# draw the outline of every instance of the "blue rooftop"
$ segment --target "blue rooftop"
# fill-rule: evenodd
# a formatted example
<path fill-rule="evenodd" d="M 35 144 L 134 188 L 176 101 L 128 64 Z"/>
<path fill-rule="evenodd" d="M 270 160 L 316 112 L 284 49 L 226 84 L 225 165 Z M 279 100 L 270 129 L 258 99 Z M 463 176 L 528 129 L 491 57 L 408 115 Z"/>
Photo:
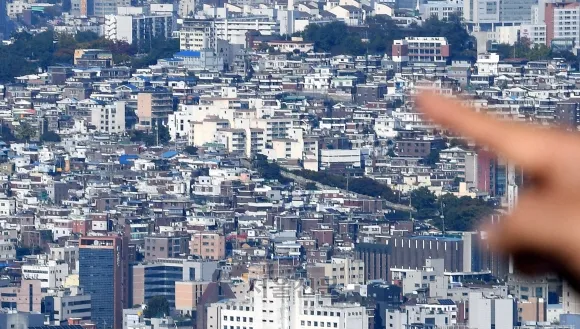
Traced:
<path fill-rule="evenodd" d="M 187 50 L 185 51 L 181 51 L 175 54 L 174 56 L 177 57 L 194 57 L 198 58 L 201 57 L 201 53 L 198 51 L 193 51 Z"/>
<path fill-rule="evenodd" d="M 132 163 L 132 160 L 138 159 L 139 157 L 138 155 L 132 154 L 124 154 L 126 155 L 121 155 L 119 158 L 119 162 L 124 165 Z"/>
<path fill-rule="evenodd" d="M 171 158 L 179 154 L 179 152 L 175 151 L 168 151 L 161 154 L 162 159 L 163 158 L 166 159 Z"/>
<path fill-rule="evenodd" d="M 462 241 L 462 239 L 460 238 L 448 236 L 414 236 L 409 239 L 418 240 L 435 240 L 442 241 L 455 242 Z"/>

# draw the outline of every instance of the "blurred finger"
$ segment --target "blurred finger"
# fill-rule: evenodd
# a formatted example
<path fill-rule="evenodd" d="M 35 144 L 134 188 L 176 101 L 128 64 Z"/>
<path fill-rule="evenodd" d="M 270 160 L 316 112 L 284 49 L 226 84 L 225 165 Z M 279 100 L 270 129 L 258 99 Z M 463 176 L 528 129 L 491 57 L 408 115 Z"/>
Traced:
<path fill-rule="evenodd" d="M 455 100 L 428 92 L 418 95 L 417 102 L 419 109 L 436 122 L 461 134 L 472 138 L 477 142 L 490 147 L 504 156 L 514 161 L 527 170 L 536 174 L 549 171 L 555 163 L 554 159 L 562 154 L 561 146 L 568 145 L 566 141 L 572 141 L 575 148 L 580 145 L 579 141 L 576 137 L 561 131 L 541 130 L 522 124 L 510 123 L 494 119 L 487 115 L 479 113 L 465 107 Z"/>

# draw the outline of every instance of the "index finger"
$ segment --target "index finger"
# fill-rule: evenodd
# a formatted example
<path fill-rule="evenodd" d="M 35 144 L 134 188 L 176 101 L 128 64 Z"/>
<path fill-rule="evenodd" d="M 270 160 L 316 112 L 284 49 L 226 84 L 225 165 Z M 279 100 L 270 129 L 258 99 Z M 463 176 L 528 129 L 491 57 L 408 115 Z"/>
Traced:
<path fill-rule="evenodd" d="M 426 92 L 419 95 L 417 101 L 420 110 L 436 122 L 460 134 L 473 138 L 476 142 L 490 147 L 501 155 L 516 162 L 524 168 L 535 173 L 548 170 L 556 162 L 555 157 L 562 154 L 563 149 L 572 146 L 578 151 L 578 139 L 574 136 L 565 132 L 535 128 L 524 124 L 501 121 L 463 106 L 456 100 Z"/>

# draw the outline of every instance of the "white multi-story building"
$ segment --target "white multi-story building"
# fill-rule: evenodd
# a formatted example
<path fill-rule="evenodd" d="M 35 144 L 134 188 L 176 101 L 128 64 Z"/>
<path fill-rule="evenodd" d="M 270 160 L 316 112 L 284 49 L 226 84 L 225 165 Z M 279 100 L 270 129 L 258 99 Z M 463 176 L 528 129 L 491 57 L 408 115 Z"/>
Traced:
<path fill-rule="evenodd" d="M 403 310 L 393 309 L 386 310 L 386 315 L 385 319 L 386 323 L 386 328 L 401 329 L 405 329 L 411 327 L 412 324 L 423 323 L 432 325 L 437 328 L 447 328 L 457 324 L 457 306 L 450 300 L 442 300 L 438 303 L 434 304 L 424 304 L 408 305 L 404 306 Z"/>
<path fill-rule="evenodd" d="M 398 40 L 394 40 L 392 50 L 392 57 L 394 62 L 398 65 L 402 65 L 409 62 L 434 63 L 440 65 L 445 65 L 450 57 L 450 45 L 445 37 L 407 37 L 404 39 Z"/>
<path fill-rule="evenodd" d="M 195 0 L 179 0 L 178 11 L 178 15 L 181 17 L 187 17 L 192 16 L 195 11 Z"/>
<path fill-rule="evenodd" d="M 129 15 L 107 15 L 105 18 L 104 35 L 107 39 L 115 41 L 124 41 L 130 44 L 137 42 L 146 41 L 158 38 L 171 38 L 173 29 L 173 15 L 167 15 L 150 16 L 144 15 L 133 16 Z"/>
<path fill-rule="evenodd" d="M 262 36 L 278 35 L 280 31 L 279 22 L 268 17 L 264 16 L 248 16 L 250 17 L 230 18 L 215 21 L 216 39 L 228 41 L 230 44 L 239 45 L 246 45 L 247 41 L 247 32 L 259 32 Z"/>
<path fill-rule="evenodd" d="M 225 329 L 263 329 L 311 329 L 326 328 L 337 329 L 368 328 L 368 318 L 366 312 L 366 308 L 357 304 L 333 304 L 330 297 L 324 297 L 311 293 L 309 288 L 305 288 L 302 282 L 297 280 L 257 280 L 247 300 L 229 300 L 212 304 L 208 308 L 207 312 L 208 318 L 208 328 Z"/>
<path fill-rule="evenodd" d="M 176 139 L 189 137 L 192 118 L 192 116 L 189 112 L 183 111 L 177 111 L 168 116 L 168 123 L 167 125 L 171 139 L 171 140 L 175 141 Z"/>
<path fill-rule="evenodd" d="M 39 264 L 33 265 L 22 265 L 22 275 L 23 279 L 34 280 L 41 280 L 41 288 L 56 288 L 61 287 L 64 283 L 66 278 L 69 274 L 69 266 L 63 261 L 48 260 L 43 261 L 39 260 Z"/>
<path fill-rule="evenodd" d="M 17 15 L 22 14 L 24 10 L 28 9 L 30 6 L 30 4 L 26 2 L 22 1 L 15 1 L 11 2 L 7 2 L 6 5 L 6 14 L 11 18 L 17 18 Z"/>
<path fill-rule="evenodd" d="M 49 290 L 44 298 L 52 299 L 52 303 L 47 303 L 48 307 L 52 307 L 48 313 L 51 314 L 50 323 L 57 325 L 59 325 L 70 318 L 75 318 L 83 320 L 91 320 L 91 296 L 87 294 L 83 294 L 81 287 L 72 287 L 70 288 L 64 288 L 52 290 Z"/>
<path fill-rule="evenodd" d="M 13 215 L 16 211 L 16 200 L 7 198 L 4 198 L 0 199 L 0 216 L 8 216 Z"/>
<path fill-rule="evenodd" d="M 357 7 L 350 5 L 340 5 L 332 8 L 327 11 L 333 14 L 339 19 L 344 21 L 347 25 L 356 26 L 360 25 L 364 22 L 365 14 L 363 10 Z"/>
<path fill-rule="evenodd" d="M 476 64 L 478 71 L 477 73 L 480 75 L 490 75 L 497 76 L 499 67 L 499 55 L 496 53 L 491 53 L 487 54 L 479 54 L 477 60 Z"/>
<path fill-rule="evenodd" d="M 16 244 L 18 240 L 18 232 L 15 230 L 0 230 L 0 260 L 11 260 L 16 258 Z"/>
<path fill-rule="evenodd" d="M 468 328 L 472 329 L 487 328 L 491 328 L 495 323 L 495 328 L 513 329 L 517 319 L 515 315 L 516 301 L 511 296 L 501 297 L 494 295 L 488 295 L 482 292 L 471 292 L 469 295 L 469 321 Z"/>
<path fill-rule="evenodd" d="M 241 155 L 245 154 L 246 146 L 246 142 L 247 138 L 246 131 L 243 129 L 226 128 L 216 132 L 216 141 L 221 144 L 225 145 L 227 151 L 232 154 L 237 154 Z"/>
<path fill-rule="evenodd" d="M 215 21 L 211 20 L 185 19 L 184 20 L 179 33 L 180 43 L 180 50 L 192 50 L 215 49 L 217 45 L 215 31 Z"/>
<path fill-rule="evenodd" d="M 520 38 L 525 38 L 529 40 L 534 44 L 546 44 L 546 24 L 526 24 L 520 26 Z"/>
<path fill-rule="evenodd" d="M 117 14 L 117 9 L 120 7 L 130 7 L 130 0 L 96 0 L 88 1 L 84 2 L 83 0 L 73 0 L 73 5 L 79 2 L 84 4 L 84 8 L 86 12 L 81 11 L 81 15 L 104 17 L 108 15 L 113 15 Z M 81 9 L 83 6 L 81 4 Z"/>
<path fill-rule="evenodd" d="M 355 167 L 359 168 L 361 165 L 361 149 L 321 149 L 320 152 L 320 164 L 321 168 L 328 168 L 334 165 L 344 165 L 347 167 Z"/>
<path fill-rule="evenodd" d="M 536 4 L 538 0 L 512 0 L 508 1 L 494 0 L 465 0 L 463 3 L 463 16 L 466 22 L 470 24 L 474 24 L 480 26 L 487 24 L 491 26 L 497 23 L 511 25 L 530 24 L 532 20 L 532 5 Z"/>
<path fill-rule="evenodd" d="M 254 108 L 242 110 L 240 101 L 234 93 L 218 97 L 202 97 L 199 104 L 193 105 L 182 105 L 179 111 L 172 115 L 169 120 L 169 130 L 172 138 L 182 137 L 187 139 L 189 144 L 200 147 L 208 143 L 219 143 L 225 145 L 229 149 L 249 155 L 263 152 L 266 146 L 271 146 L 274 139 L 282 139 L 288 137 L 293 124 L 293 119 L 285 116 L 267 116 L 271 108 L 260 102 L 252 102 Z"/>
<path fill-rule="evenodd" d="M 230 44 L 235 45 L 246 45 L 247 41 L 247 33 L 251 31 L 256 31 L 263 35 L 275 35 L 279 34 L 280 30 L 279 22 L 268 17 L 256 16 L 244 17 L 211 20 L 189 19 L 184 20 L 179 34 L 180 38 L 180 50 L 192 50 L 213 49 L 217 52 L 222 52 L 223 48 L 218 50 L 218 40 L 226 41 Z"/>
<path fill-rule="evenodd" d="M 317 92 L 326 92 L 330 88 L 332 79 L 334 75 L 332 68 L 328 67 L 315 67 L 313 73 L 304 76 L 304 90 L 308 91 Z"/>
<path fill-rule="evenodd" d="M 346 286 L 354 284 L 365 284 L 365 278 L 364 261 L 347 258 L 338 258 L 333 257 L 330 261 L 323 263 L 318 263 L 314 265 L 317 267 L 324 267 L 324 275 L 328 278 L 328 282 L 333 285 L 339 285 Z"/>
<path fill-rule="evenodd" d="M 126 103 L 123 101 L 118 101 L 112 104 L 105 104 L 98 102 L 90 106 L 91 112 L 91 123 L 96 127 L 96 131 L 107 134 L 121 133 L 125 131 L 125 111 Z"/>
<path fill-rule="evenodd" d="M 429 297 L 445 297 L 447 294 L 447 281 L 444 275 L 444 259 L 425 259 L 426 265 L 421 269 L 410 269 L 390 268 L 394 280 L 402 282 L 403 294 L 409 294 L 413 293 L 419 289 L 429 288 Z"/>
<path fill-rule="evenodd" d="M 434 16 L 441 20 L 447 19 L 451 15 L 457 15 L 462 18 L 463 12 L 463 0 L 448 0 L 446 1 L 428 1 L 425 3 L 421 3 L 419 9 L 422 18 L 427 19 Z"/>
<path fill-rule="evenodd" d="M 68 245 L 62 246 L 55 244 L 50 246 L 50 258 L 57 261 L 63 261 L 68 264 L 70 273 L 78 269 L 77 262 L 78 264 L 78 250 L 79 250 L 78 246 L 72 245 Z"/>
<path fill-rule="evenodd" d="M 395 138 L 398 134 L 398 130 L 402 129 L 401 121 L 396 118 L 392 117 L 383 116 L 375 119 L 374 125 L 374 129 L 376 134 L 379 138 Z"/>
<path fill-rule="evenodd" d="M 549 44 L 554 39 L 572 39 L 577 47 L 580 43 L 580 3 L 576 2 L 564 2 L 560 3 L 550 3 L 546 4 L 545 19 L 546 23 L 551 25 L 546 26 L 547 36 L 546 42 Z M 553 26 L 549 23 L 553 21 Z"/>

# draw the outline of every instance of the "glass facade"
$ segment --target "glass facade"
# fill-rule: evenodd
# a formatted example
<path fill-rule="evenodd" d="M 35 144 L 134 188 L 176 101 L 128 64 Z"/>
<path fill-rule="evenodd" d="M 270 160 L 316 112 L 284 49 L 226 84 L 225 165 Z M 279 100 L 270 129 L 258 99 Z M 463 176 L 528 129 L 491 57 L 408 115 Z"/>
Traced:
<path fill-rule="evenodd" d="M 99 329 L 110 329 L 114 327 L 114 281 L 115 257 L 113 249 L 101 249 L 79 248 L 79 284 L 83 287 L 86 294 L 90 295 L 92 300 L 91 304 L 92 320 Z"/>
<path fill-rule="evenodd" d="M 184 280 L 184 276 L 183 272 L 185 269 L 181 266 L 171 266 L 162 265 L 158 266 L 145 268 L 145 301 L 147 302 L 151 297 L 158 296 L 164 296 L 173 308 L 175 301 L 175 282 L 178 281 Z M 195 280 L 195 268 L 189 268 L 189 280 Z"/>

